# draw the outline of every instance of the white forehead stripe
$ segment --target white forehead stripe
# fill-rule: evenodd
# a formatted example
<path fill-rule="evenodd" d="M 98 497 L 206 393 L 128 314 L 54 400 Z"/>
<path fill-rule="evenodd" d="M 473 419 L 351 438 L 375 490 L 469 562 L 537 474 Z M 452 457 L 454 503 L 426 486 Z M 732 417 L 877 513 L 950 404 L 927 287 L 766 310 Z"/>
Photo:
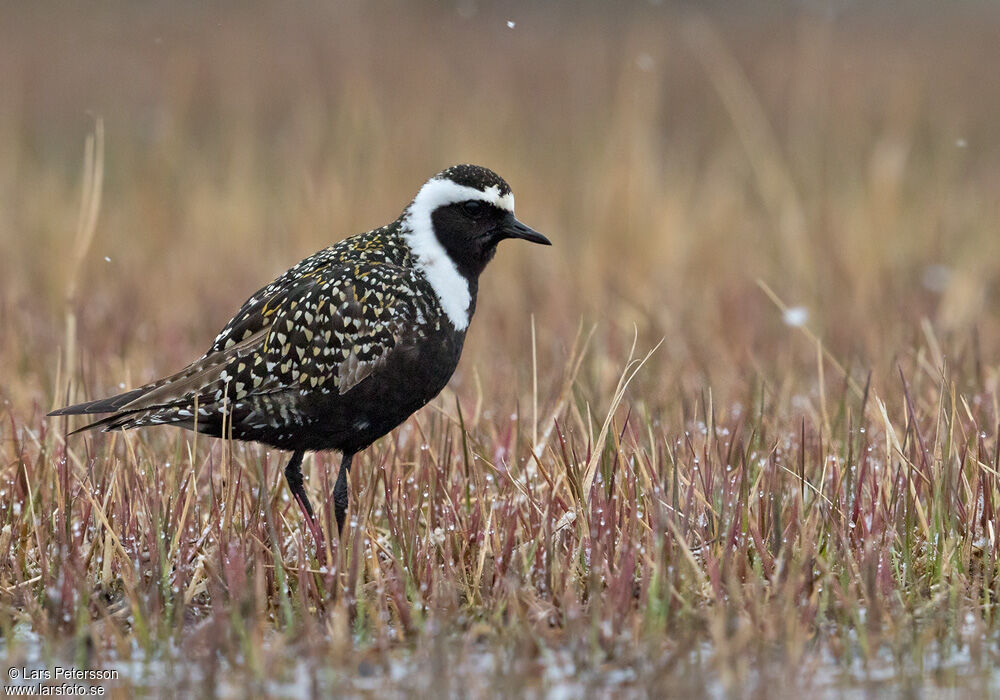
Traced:
<path fill-rule="evenodd" d="M 509 212 L 514 212 L 514 198 L 511 192 L 501 196 L 499 186 L 494 185 L 484 190 L 458 184 L 450 179 L 442 178 L 434 178 L 425 183 L 416 196 L 411 207 L 411 214 L 418 210 L 426 212 L 428 216 L 438 207 L 469 200 L 480 200 L 494 205 Z"/>
<path fill-rule="evenodd" d="M 438 240 L 433 228 L 431 215 L 439 207 L 469 200 L 480 200 L 510 212 L 514 212 L 514 200 L 512 192 L 501 196 L 499 186 L 491 186 L 484 191 L 456 183 L 449 179 L 434 178 L 428 181 L 420 190 L 405 215 L 403 237 L 435 292 L 442 307 L 457 330 L 463 330 L 468 327 L 471 296 L 467 282 Z"/>

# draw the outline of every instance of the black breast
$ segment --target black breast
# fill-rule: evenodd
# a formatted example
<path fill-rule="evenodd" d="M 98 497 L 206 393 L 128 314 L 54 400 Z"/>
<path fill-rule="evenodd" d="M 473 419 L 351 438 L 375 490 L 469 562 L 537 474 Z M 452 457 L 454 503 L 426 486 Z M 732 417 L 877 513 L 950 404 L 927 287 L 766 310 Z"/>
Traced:
<path fill-rule="evenodd" d="M 441 322 L 442 328 L 428 330 L 417 340 L 412 338 L 398 344 L 383 365 L 344 394 L 311 392 L 298 393 L 287 405 L 288 419 L 279 426 L 249 428 L 236 421 L 234 438 L 259 441 L 281 449 L 315 451 L 332 449 L 347 452 L 360 451 L 396 427 L 437 395 L 448 382 L 458 364 L 466 334 L 457 331 L 446 322 Z"/>

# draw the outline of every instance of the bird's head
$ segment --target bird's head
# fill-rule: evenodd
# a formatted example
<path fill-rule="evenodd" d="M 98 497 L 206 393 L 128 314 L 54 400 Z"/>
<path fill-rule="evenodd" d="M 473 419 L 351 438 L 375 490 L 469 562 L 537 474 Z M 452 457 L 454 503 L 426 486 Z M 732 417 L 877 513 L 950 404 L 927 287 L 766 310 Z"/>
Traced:
<path fill-rule="evenodd" d="M 495 254 L 497 245 L 501 240 L 516 238 L 544 245 L 552 245 L 547 238 L 517 220 L 514 215 L 514 197 L 508 184 L 493 171 L 477 165 L 457 165 L 443 171 L 426 182 L 404 212 L 403 219 L 411 247 L 417 256 L 427 261 L 440 258 L 442 251 L 464 277 L 475 280 Z"/>

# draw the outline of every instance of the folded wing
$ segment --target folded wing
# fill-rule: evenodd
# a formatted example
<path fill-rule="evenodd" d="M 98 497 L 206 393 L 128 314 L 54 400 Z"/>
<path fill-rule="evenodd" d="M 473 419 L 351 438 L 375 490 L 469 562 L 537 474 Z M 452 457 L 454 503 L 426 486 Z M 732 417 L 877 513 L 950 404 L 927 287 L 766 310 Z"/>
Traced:
<path fill-rule="evenodd" d="M 98 428 L 109 430 L 159 424 L 172 424 L 217 433 L 227 418 L 237 427 L 244 423 L 257 426 L 296 423 L 296 404 L 305 396 L 320 393 L 346 393 L 376 372 L 399 346 L 413 341 L 419 334 L 418 314 L 412 302 L 412 271 L 389 265 L 328 265 L 310 271 L 273 289 L 266 298 L 251 298 L 219 336 L 207 354 L 178 373 L 123 394 L 61 409 L 50 415 L 114 413 L 79 430 Z"/>

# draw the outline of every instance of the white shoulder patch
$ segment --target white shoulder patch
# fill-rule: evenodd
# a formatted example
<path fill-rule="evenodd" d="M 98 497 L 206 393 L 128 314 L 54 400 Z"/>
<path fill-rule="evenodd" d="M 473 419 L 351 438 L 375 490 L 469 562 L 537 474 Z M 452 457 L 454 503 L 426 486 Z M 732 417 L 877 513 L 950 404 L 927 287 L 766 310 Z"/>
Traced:
<path fill-rule="evenodd" d="M 416 258 L 418 265 L 425 274 L 448 317 L 458 331 L 468 328 L 471 296 L 468 284 L 435 235 L 431 218 L 432 213 L 439 207 L 468 200 L 477 199 L 511 212 L 515 211 L 513 193 L 501 195 L 498 186 L 492 186 L 484 191 L 458 184 L 451 180 L 434 178 L 428 181 L 417 194 L 403 219 L 404 230 L 401 234 Z"/>

